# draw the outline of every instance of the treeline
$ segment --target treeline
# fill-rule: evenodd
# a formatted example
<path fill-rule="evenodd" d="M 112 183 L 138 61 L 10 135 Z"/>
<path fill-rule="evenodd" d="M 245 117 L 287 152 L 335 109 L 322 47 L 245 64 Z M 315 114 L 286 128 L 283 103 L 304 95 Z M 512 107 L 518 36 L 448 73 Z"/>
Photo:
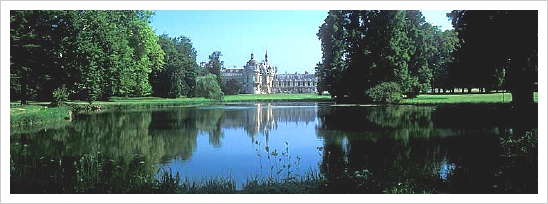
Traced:
<path fill-rule="evenodd" d="M 527 28 L 518 22 L 536 22 L 537 15 L 536 11 L 525 11 L 526 15 L 522 15 L 517 12 L 485 11 L 476 11 L 477 15 L 472 15 L 473 12 L 455 11 L 447 15 L 453 22 L 455 29 L 443 31 L 427 22 L 420 11 L 372 10 L 330 10 L 317 35 L 321 42 L 322 52 L 322 61 L 316 65 L 319 92 L 328 91 L 333 98 L 366 101 L 394 102 L 400 100 L 402 95 L 413 97 L 420 93 L 437 88 L 453 92 L 455 88 L 478 88 L 482 90 L 493 89 L 512 89 L 513 80 L 508 80 L 509 72 L 508 63 L 512 57 L 503 53 L 514 47 L 529 53 L 528 59 L 533 59 L 536 49 L 536 24 Z M 521 67 L 528 70 L 536 70 L 536 61 L 527 60 L 530 64 Z M 527 36 L 527 45 L 517 46 L 518 42 Z M 529 77 L 527 81 L 532 83 L 536 80 Z M 528 29 L 523 33 L 516 33 L 522 29 Z M 510 18 L 512 23 L 505 24 Z"/>
<path fill-rule="evenodd" d="M 29 100 L 44 101 L 69 100 L 82 100 L 90 102 L 97 100 L 107 100 L 113 96 L 127 97 L 154 96 L 169 98 L 203 96 L 207 94 L 196 92 L 199 79 L 209 74 L 207 70 L 201 70 L 196 62 L 196 51 L 193 47 L 191 40 L 183 36 L 171 37 L 166 34 L 157 36 L 150 25 L 154 12 L 134 10 L 62 10 L 19 10 L 10 12 L 10 101 L 20 100 L 23 105 Z M 221 90 L 216 90 L 220 96 Z"/>

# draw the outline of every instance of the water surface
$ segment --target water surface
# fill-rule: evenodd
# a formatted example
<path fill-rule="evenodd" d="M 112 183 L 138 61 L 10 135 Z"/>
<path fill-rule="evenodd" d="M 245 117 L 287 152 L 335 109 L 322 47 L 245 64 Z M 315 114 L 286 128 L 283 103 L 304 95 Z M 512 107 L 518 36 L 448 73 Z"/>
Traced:
<path fill-rule="evenodd" d="M 536 193 L 537 165 L 533 163 L 506 170 L 511 161 L 504 157 L 499 138 L 509 137 L 529 129 L 520 125 L 515 118 L 509 117 L 509 112 L 494 108 L 440 107 L 422 106 L 338 106 L 333 104 L 307 102 L 303 103 L 248 103 L 185 108 L 169 108 L 158 110 L 120 111 L 81 115 L 65 127 L 29 133 L 16 133 L 11 135 L 11 154 L 15 163 L 27 167 L 22 175 L 31 178 L 47 173 L 49 168 L 33 169 L 25 163 L 43 158 L 59 158 L 59 167 L 65 172 L 75 169 L 69 166 L 89 155 L 110 161 L 121 169 L 131 169 L 134 158 L 143 158 L 135 165 L 143 165 L 147 175 L 160 175 L 164 171 L 178 173 L 184 178 L 195 181 L 211 178 L 233 178 L 239 188 L 250 178 L 270 178 L 280 179 L 318 172 L 326 176 L 350 172 L 366 170 L 378 181 L 398 184 L 410 181 L 430 182 L 434 185 L 448 186 L 447 182 L 452 182 L 450 191 L 457 193 L 485 193 L 518 192 Z M 70 180 L 77 177 L 74 173 L 59 173 L 63 179 Z M 66 181 L 68 186 L 75 183 Z"/>

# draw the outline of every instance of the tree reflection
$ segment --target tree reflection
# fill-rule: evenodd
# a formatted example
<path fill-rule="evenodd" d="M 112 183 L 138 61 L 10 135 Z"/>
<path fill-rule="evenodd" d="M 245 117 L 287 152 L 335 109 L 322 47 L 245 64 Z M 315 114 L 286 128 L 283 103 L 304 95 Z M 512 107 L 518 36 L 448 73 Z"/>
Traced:
<path fill-rule="evenodd" d="M 500 185 L 494 177 L 504 163 L 500 155 L 501 149 L 499 140 L 501 133 L 500 128 L 513 125 L 511 119 L 502 117 L 498 114 L 490 114 L 496 111 L 504 111 L 495 109 L 479 111 L 461 111 L 466 113 L 467 117 L 459 120 L 478 117 L 489 121 L 484 125 L 467 122 L 461 123 L 456 118 L 448 119 L 451 115 L 446 113 L 455 112 L 451 107 L 399 106 L 363 107 L 347 106 L 328 106 L 318 109 L 318 123 L 316 129 L 318 136 L 323 138 L 324 144 L 322 154 L 323 158 L 320 168 L 322 173 L 328 178 L 335 179 L 337 175 L 367 169 L 372 175 L 371 181 L 376 181 L 384 189 L 408 183 L 413 183 L 413 189 L 433 189 L 437 192 L 464 193 L 487 193 L 500 192 Z M 373 188 L 368 192 L 376 192 Z"/>

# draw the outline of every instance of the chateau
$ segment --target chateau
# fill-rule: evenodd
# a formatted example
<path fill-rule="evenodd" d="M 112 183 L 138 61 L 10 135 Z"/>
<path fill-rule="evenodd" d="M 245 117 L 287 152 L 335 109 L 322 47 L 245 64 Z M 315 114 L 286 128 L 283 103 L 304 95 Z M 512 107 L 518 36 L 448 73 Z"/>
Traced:
<path fill-rule="evenodd" d="M 317 81 L 314 75 L 307 72 L 300 74 L 297 73 L 293 74 L 277 74 L 277 67 L 271 65 L 268 61 L 268 54 L 266 51 L 264 61 L 259 62 L 254 59 L 254 54 L 251 52 L 251 58 L 243 68 L 222 68 L 221 72 L 225 81 L 228 81 L 234 79 L 242 85 L 241 93 L 250 94 L 260 94 L 283 93 L 312 93 L 316 92 L 316 85 Z"/>

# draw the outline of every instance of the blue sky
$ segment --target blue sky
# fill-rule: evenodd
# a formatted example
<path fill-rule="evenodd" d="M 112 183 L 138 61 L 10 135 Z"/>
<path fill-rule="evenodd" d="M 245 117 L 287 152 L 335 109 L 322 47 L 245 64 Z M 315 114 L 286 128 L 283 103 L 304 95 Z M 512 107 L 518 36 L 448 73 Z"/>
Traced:
<path fill-rule="evenodd" d="M 197 62 L 207 61 L 210 54 L 214 51 L 221 51 L 225 67 L 242 67 L 250 58 L 251 51 L 255 53 L 255 59 L 262 60 L 267 49 L 269 61 L 278 67 L 278 73 L 313 72 L 315 64 L 321 61 L 321 46 L 316 34 L 320 26 L 327 15 L 327 10 L 193 10 L 157 10 L 152 22 L 152 26 L 158 34 L 166 33 L 172 37 L 183 35 L 189 37 L 198 53 Z M 446 11 L 422 11 L 427 21 L 446 29 L 451 28 L 450 23 L 445 16 Z"/>

